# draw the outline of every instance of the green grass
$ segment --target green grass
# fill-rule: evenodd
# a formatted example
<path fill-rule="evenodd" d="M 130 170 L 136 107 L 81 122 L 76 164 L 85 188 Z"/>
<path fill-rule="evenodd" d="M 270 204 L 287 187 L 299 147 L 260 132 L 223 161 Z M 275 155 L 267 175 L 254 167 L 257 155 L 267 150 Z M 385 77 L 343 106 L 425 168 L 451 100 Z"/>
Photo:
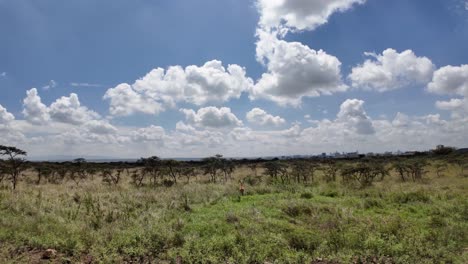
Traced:
<path fill-rule="evenodd" d="M 16 192 L 6 189 L 0 190 L 0 263 L 32 262 L 40 258 L 39 252 L 51 248 L 57 250 L 56 262 L 79 262 L 89 258 L 98 263 L 142 262 L 157 261 L 170 264 L 180 256 L 185 263 L 308 263 L 318 258 L 345 263 L 367 259 L 380 259 L 382 263 L 468 263 L 468 211 L 467 178 L 451 175 L 442 178 L 430 177 L 423 183 L 400 183 L 395 175 L 366 189 L 358 189 L 336 183 L 317 182 L 308 186 L 297 184 L 284 185 L 263 183 L 255 186 L 246 185 L 246 196 L 238 196 L 236 180 L 226 184 L 209 184 L 203 183 L 179 184 L 173 187 L 136 188 L 124 181 L 121 186 L 111 187 L 104 185 L 97 179 L 76 186 L 70 182 L 59 185 L 45 184 L 36 186 L 23 181 Z M 247 172 L 243 168 L 236 173 L 236 177 L 243 177 Z"/>

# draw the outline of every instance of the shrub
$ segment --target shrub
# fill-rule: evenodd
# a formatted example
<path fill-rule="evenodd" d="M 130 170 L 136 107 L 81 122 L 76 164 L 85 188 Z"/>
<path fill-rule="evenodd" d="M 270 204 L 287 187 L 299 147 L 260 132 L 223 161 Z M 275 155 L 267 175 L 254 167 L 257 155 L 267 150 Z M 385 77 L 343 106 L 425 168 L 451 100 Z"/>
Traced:
<path fill-rule="evenodd" d="M 305 252 L 312 253 L 320 246 L 321 242 L 320 237 L 314 233 L 310 232 L 309 232 L 290 231 L 285 234 L 287 240 L 290 247 L 296 250 L 307 251 Z"/>
<path fill-rule="evenodd" d="M 226 215 L 226 220 L 227 222 L 233 224 L 231 223 L 235 223 L 239 222 L 239 218 L 232 212 L 228 212 Z"/>
<path fill-rule="evenodd" d="M 285 207 L 283 208 L 283 212 L 289 216 L 292 217 L 297 217 L 304 214 L 309 215 L 312 213 L 312 209 L 308 206 L 303 204 L 290 203 Z"/>
<path fill-rule="evenodd" d="M 427 203 L 431 201 L 430 197 L 429 196 L 426 192 L 422 191 L 416 191 L 414 192 L 407 192 L 399 193 L 395 194 L 394 199 L 395 202 L 400 203 L 412 203 L 416 202 Z"/>

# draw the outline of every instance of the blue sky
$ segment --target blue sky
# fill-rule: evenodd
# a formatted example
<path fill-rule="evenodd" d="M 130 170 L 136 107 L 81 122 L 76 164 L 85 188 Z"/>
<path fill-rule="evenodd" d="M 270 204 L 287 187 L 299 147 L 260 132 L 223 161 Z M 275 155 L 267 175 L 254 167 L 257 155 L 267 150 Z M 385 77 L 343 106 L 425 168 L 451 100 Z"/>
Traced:
<path fill-rule="evenodd" d="M 465 0 L 340 0 L 324 1 L 286 0 L 219 0 L 123 1 L 0 0 L 0 122 L 1 144 L 16 144 L 38 157 L 57 155 L 92 155 L 122 157 L 157 155 L 168 157 L 207 156 L 220 152 L 229 156 L 308 154 L 336 151 L 381 151 L 403 149 L 427 149 L 438 143 L 462 146 L 467 143 L 468 83 L 468 4 Z M 168 67 L 180 69 L 168 74 Z"/>

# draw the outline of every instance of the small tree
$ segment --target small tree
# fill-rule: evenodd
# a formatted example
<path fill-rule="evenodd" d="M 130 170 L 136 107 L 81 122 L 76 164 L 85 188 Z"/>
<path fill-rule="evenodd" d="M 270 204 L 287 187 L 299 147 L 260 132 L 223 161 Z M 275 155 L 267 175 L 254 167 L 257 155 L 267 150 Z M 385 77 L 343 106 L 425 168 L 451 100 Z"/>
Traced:
<path fill-rule="evenodd" d="M 419 181 L 423 179 L 423 176 L 428 172 L 424 169 L 427 165 L 427 161 L 420 159 L 413 159 L 411 160 L 401 161 L 401 160 L 396 162 L 393 166 L 393 167 L 397 172 L 400 176 L 401 180 L 405 182 L 406 181 L 410 179 L 414 181 Z"/>
<path fill-rule="evenodd" d="M 53 172 L 50 178 L 49 177 L 49 182 L 57 184 L 58 183 L 65 180 L 66 177 L 70 170 L 70 169 L 69 165 L 63 164 L 59 164 L 61 165 L 55 165 L 52 167 L 53 171 Z"/>
<path fill-rule="evenodd" d="M 321 165 L 320 170 L 322 171 L 324 180 L 327 182 L 335 182 L 336 180 L 336 178 L 340 169 L 340 167 L 335 161 L 329 160 L 331 161 L 326 161 Z"/>
<path fill-rule="evenodd" d="M 121 179 L 121 175 L 124 171 L 124 168 L 118 168 L 114 170 L 110 169 L 106 169 L 102 170 L 101 174 L 103 178 L 103 182 L 110 185 L 118 185 Z"/>
<path fill-rule="evenodd" d="M 40 184 L 42 179 L 45 178 L 47 179 L 45 180 L 49 180 L 49 179 L 53 173 L 53 169 L 49 166 L 46 164 L 39 164 L 33 168 L 35 170 L 37 175 L 37 179 L 36 184 L 38 185 Z"/>
<path fill-rule="evenodd" d="M 303 183 L 312 182 L 314 181 L 314 175 L 316 170 L 318 166 L 315 164 L 310 162 L 304 161 L 295 161 L 292 165 L 292 169 L 291 174 L 298 183 L 302 181 Z"/>
<path fill-rule="evenodd" d="M 265 169 L 264 174 L 269 176 L 274 180 L 278 180 L 278 176 L 284 184 L 289 177 L 288 170 L 288 165 L 278 161 L 275 161 L 265 162 L 264 167 Z"/>
<path fill-rule="evenodd" d="M 145 177 L 148 176 L 150 177 L 150 182 L 154 185 L 156 185 L 158 181 L 157 181 L 160 176 L 161 176 L 162 170 L 162 162 L 160 158 L 156 156 L 152 156 L 147 158 L 141 158 L 136 162 L 144 166 L 139 176 L 135 174 L 135 179 L 138 184 L 136 185 L 141 185 Z"/>
<path fill-rule="evenodd" d="M 16 189 L 17 183 L 21 174 L 26 168 L 26 160 L 21 156 L 26 156 L 27 152 L 24 151 L 15 147 L 6 146 L 0 145 L 0 157 L 3 156 L 7 158 L 4 162 L 1 163 L 3 167 L 2 174 L 6 174 L 9 179 L 11 180 L 13 189 Z"/>
<path fill-rule="evenodd" d="M 347 181 L 352 180 L 360 184 L 361 189 L 372 185 L 374 179 L 382 173 L 382 167 L 373 164 L 360 163 L 356 165 L 348 165 L 342 169 L 342 173 L 343 177 L 347 178 Z"/>
<path fill-rule="evenodd" d="M 233 161 L 232 160 L 222 159 L 221 160 L 220 168 L 224 175 L 224 179 L 226 183 L 227 181 L 227 180 L 232 178 L 232 173 L 233 173 L 235 169 L 235 165 Z"/>
<path fill-rule="evenodd" d="M 167 172 L 172 179 L 174 183 L 177 183 L 177 179 L 181 172 L 180 169 L 180 162 L 176 160 L 170 159 L 172 160 L 165 160 L 163 163 L 165 167 Z"/>
<path fill-rule="evenodd" d="M 143 170 L 134 170 L 131 175 L 132 181 L 132 182 L 135 186 L 139 187 L 143 185 L 143 181 L 145 177 L 145 172 L 144 174 Z"/>
<path fill-rule="evenodd" d="M 408 167 L 406 163 L 400 160 L 393 164 L 393 169 L 396 170 L 402 181 L 405 182 L 409 179 L 410 175 L 410 172 Z"/>
<path fill-rule="evenodd" d="M 210 177 L 210 181 L 212 182 L 216 182 L 217 178 L 218 172 L 223 166 L 223 162 L 224 158 L 221 154 L 217 154 L 217 155 L 203 159 L 203 161 L 205 164 L 203 167 L 205 175 L 209 175 Z"/>
<path fill-rule="evenodd" d="M 181 176 L 185 177 L 187 179 L 187 183 L 189 183 L 190 182 L 190 178 L 192 178 L 196 177 L 196 169 L 193 167 L 184 167 L 182 168 L 181 169 Z"/>
<path fill-rule="evenodd" d="M 74 181 L 77 186 L 80 182 L 88 177 L 89 170 L 87 161 L 83 158 L 77 158 L 79 159 L 75 159 L 71 167 L 70 173 L 69 175 L 70 179 Z"/>
<path fill-rule="evenodd" d="M 434 164 L 434 165 L 436 172 L 437 177 L 439 177 L 439 178 L 444 176 L 444 173 L 447 169 L 448 168 L 447 163 L 441 161 Z"/>

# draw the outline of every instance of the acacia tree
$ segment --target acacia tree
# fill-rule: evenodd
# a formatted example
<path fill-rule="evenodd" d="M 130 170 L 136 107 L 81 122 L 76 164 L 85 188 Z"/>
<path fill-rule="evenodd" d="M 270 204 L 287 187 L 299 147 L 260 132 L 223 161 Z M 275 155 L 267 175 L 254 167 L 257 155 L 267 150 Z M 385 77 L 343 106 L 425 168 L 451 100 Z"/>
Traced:
<path fill-rule="evenodd" d="M 349 165 L 343 168 L 342 173 L 343 177 L 349 180 L 352 180 L 360 184 L 362 188 L 366 187 L 371 186 L 376 177 L 384 175 L 388 173 L 388 172 L 382 164 L 376 163 L 369 163 L 371 164 L 364 163 L 360 163 L 356 165 Z"/>
<path fill-rule="evenodd" d="M 89 166 L 87 162 L 84 158 L 79 158 L 74 160 L 73 164 L 72 164 L 69 176 L 76 184 L 77 186 L 83 180 L 84 180 L 88 177 L 89 171 Z"/>
<path fill-rule="evenodd" d="M 427 163 L 426 161 L 421 159 L 417 159 L 410 162 L 409 161 L 408 167 L 413 181 L 418 181 L 423 179 L 423 177 L 427 172 L 427 170 L 425 170 L 426 165 L 427 167 Z"/>
<path fill-rule="evenodd" d="M 59 164 L 61 165 L 55 165 L 52 167 L 53 171 L 53 172 L 50 178 L 49 177 L 49 182 L 54 183 L 56 184 L 65 179 L 70 170 L 69 166 L 68 166 L 64 164 Z"/>
<path fill-rule="evenodd" d="M 426 161 L 421 159 L 412 159 L 414 160 L 400 161 L 396 162 L 393 166 L 393 167 L 398 173 L 399 174 L 402 181 L 406 181 L 410 179 L 414 181 L 419 181 L 423 179 L 423 177 L 427 172 L 428 171 L 424 169 L 428 165 Z"/>
<path fill-rule="evenodd" d="M 295 161 L 292 165 L 292 169 L 291 174 L 298 183 L 302 181 L 304 183 L 313 182 L 314 180 L 314 175 L 317 168 L 317 164 L 305 161 Z"/>
<path fill-rule="evenodd" d="M 443 162 L 438 162 L 434 164 L 435 170 L 436 168 L 436 173 L 437 177 L 440 177 L 438 178 L 445 176 L 444 173 L 448 168 L 448 167 L 447 163 Z"/>
<path fill-rule="evenodd" d="M 174 183 L 177 183 L 177 179 L 181 172 L 180 167 L 180 162 L 176 160 L 171 159 L 169 160 L 165 160 L 163 163 L 165 167 L 167 172 L 172 179 Z"/>
<path fill-rule="evenodd" d="M 402 161 L 398 161 L 393 164 L 393 169 L 396 170 L 400 177 L 400 178 L 404 183 L 410 177 L 410 173 L 409 169 L 406 164 Z"/>
<path fill-rule="evenodd" d="M 235 169 L 235 165 L 233 161 L 232 160 L 222 159 L 221 160 L 221 166 L 220 168 L 221 170 L 224 174 L 224 179 L 226 183 L 227 181 L 227 180 L 232 178 L 232 173 L 233 173 Z"/>
<path fill-rule="evenodd" d="M 186 178 L 188 183 L 190 182 L 190 178 L 192 178 L 196 177 L 197 173 L 195 168 L 193 167 L 182 167 L 181 170 L 180 175 Z"/>
<path fill-rule="evenodd" d="M 124 171 L 124 168 L 118 168 L 114 170 L 113 170 L 110 168 L 106 168 L 101 171 L 101 175 L 103 178 L 103 182 L 110 185 L 118 185 L 121 179 L 121 175 Z"/>
<path fill-rule="evenodd" d="M 46 178 L 46 180 L 49 180 L 50 177 L 53 173 L 53 171 L 51 167 L 44 163 L 40 164 L 34 167 L 34 171 L 35 170 L 37 175 L 37 179 L 36 183 L 38 186 L 41 182 L 42 178 Z"/>
<path fill-rule="evenodd" d="M 143 185 L 143 181 L 145 176 L 145 172 L 144 174 L 143 170 L 134 170 L 131 175 L 132 181 L 132 182 L 135 186 L 140 187 Z"/>
<path fill-rule="evenodd" d="M 6 157 L 6 160 L 1 163 L 3 168 L 2 167 L 3 174 L 7 175 L 11 181 L 13 189 L 16 189 L 17 183 L 21 174 L 26 168 L 26 160 L 22 157 L 27 155 L 27 152 L 22 150 L 15 147 L 7 146 L 0 145 L 0 157 Z"/>
<path fill-rule="evenodd" d="M 217 154 L 217 155 L 203 159 L 203 161 L 205 164 L 203 168 L 204 170 L 204 174 L 210 176 L 210 181 L 212 182 L 216 182 L 219 169 L 220 170 L 221 170 L 223 161 L 224 160 L 222 155 L 221 154 Z"/>
<path fill-rule="evenodd" d="M 264 173 L 265 174 L 269 176 L 274 180 L 277 180 L 279 176 L 283 184 L 284 183 L 289 179 L 288 168 L 287 164 L 277 161 L 269 161 L 271 162 L 266 162 L 264 165 L 265 170 Z"/>
<path fill-rule="evenodd" d="M 340 168 L 334 161 L 327 161 L 321 166 L 321 170 L 323 173 L 324 178 L 326 182 L 334 182 L 336 181 L 336 177 Z"/>
<path fill-rule="evenodd" d="M 143 165 L 143 169 L 141 173 L 140 177 L 136 176 L 136 180 L 141 184 L 146 176 L 150 176 L 150 182 L 154 185 L 158 184 L 157 183 L 157 179 L 161 176 L 162 170 L 162 162 L 160 158 L 156 156 L 146 158 L 142 158 L 136 162 Z"/>

